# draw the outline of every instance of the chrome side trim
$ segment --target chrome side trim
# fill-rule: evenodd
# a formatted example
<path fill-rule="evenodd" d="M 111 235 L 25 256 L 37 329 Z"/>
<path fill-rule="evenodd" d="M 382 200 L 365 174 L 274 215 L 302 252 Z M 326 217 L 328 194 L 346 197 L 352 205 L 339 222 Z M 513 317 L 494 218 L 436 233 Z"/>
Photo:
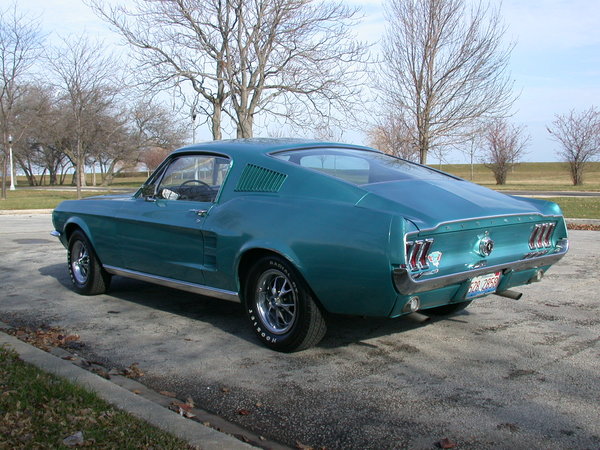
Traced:
<path fill-rule="evenodd" d="M 104 269 L 111 274 L 148 282 L 193 293 L 239 303 L 241 302 L 237 292 L 230 291 L 192 283 L 145 273 L 129 270 L 107 265 L 103 265 Z"/>
<path fill-rule="evenodd" d="M 59 231 L 55 230 L 54 230 L 50 232 L 50 236 L 51 235 L 55 237 L 60 238 L 61 234 Z"/>
<path fill-rule="evenodd" d="M 403 295 L 409 295 L 413 294 L 445 287 L 451 285 L 460 283 L 477 276 L 499 271 L 519 271 L 537 268 L 553 264 L 560 260 L 567 252 L 569 247 L 567 239 L 561 239 L 557 244 L 555 253 L 545 255 L 511 262 L 493 266 L 488 266 L 458 273 L 420 281 L 414 279 L 411 275 L 410 271 L 405 268 L 398 268 L 393 270 L 393 279 L 399 293 Z"/>

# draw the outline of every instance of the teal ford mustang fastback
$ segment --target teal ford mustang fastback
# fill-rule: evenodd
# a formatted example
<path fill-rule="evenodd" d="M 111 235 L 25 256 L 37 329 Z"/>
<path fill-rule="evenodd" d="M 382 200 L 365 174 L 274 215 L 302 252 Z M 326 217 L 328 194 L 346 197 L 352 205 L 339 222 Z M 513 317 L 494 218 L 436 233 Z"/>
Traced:
<path fill-rule="evenodd" d="M 399 159 L 369 148 L 351 145 L 287 139 L 252 139 L 212 142 L 192 145 L 173 152 L 134 195 L 105 196 L 62 202 L 53 212 L 54 233 L 67 249 L 69 271 L 75 291 L 88 295 L 106 292 L 112 275 L 129 277 L 241 303 L 258 338 L 270 348 L 281 351 L 301 350 L 317 344 L 326 333 L 326 313 L 394 317 L 418 311 L 428 314 L 450 314 L 465 308 L 473 299 L 493 293 L 513 299 L 521 296 L 511 288 L 541 280 L 545 272 L 568 251 L 567 230 L 559 206 L 551 202 L 508 196 L 433 169 Z"/>

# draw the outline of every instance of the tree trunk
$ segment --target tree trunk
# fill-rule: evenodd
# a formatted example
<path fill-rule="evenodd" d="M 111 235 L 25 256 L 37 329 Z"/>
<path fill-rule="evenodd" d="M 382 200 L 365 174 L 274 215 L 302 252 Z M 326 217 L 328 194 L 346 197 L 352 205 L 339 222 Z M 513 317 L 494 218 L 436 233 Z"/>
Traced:
<path fill-rule="evenodd" d="M 221 140 L 222 138 L 221 124 L 222 116 L 222 104 L 218 102 L 213 102 L 213 111 L 211 119 L 211 129 L 213 140 Z"/>
<path fill-rule="evenodd" d="M 7 163 L 7 159 L 5 154 L 3 154 L 2 157 L 2 170 L 1 191 L 1 199 L 4 200 L 7 198 L 6 181 Z"/>
<path fill-rule="evenodd" d="M 237 117 L 238 117 L 237 132 L 237 139 L 246 138 L 253 138 L 253 118 L 251 114 L 246 112 L 238 112 Z"/>

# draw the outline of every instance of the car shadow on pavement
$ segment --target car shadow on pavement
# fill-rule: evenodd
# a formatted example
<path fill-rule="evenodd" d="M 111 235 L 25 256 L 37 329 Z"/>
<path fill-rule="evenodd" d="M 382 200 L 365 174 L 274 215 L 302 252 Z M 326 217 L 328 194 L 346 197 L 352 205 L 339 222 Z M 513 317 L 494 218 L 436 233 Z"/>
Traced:
<path fill-rule="evenodd" d="M 95 297 L 102 298 L 109 297 L 118 300 L 134 303 L 191 319 L 202 321 L 254 344 L 260 345 L 247 321 L 242 306 L 236 303 L 204 296 L 118 276 L 113 276 L 109 290 L 106 294 Z M 416 313 L 392 319 L 388 318 L 362 317 L 331 314 L 327 314 L 328 331 L 324 338 L 316 347 L 330 349 L 352 345 L 370 346 L 367 340 L 410 331 L 433 323 L 440 320 L 460 320 L 460 316 L 469 312 L 463 312 L 462 314 L 448 318 L 431 318 L 423 314 Z M 55 264 L 39 268 L 40 275 L 54 278 L 74 295 L 66 264 Z M 111 315 L 120 311 L 110 311 Z"/>

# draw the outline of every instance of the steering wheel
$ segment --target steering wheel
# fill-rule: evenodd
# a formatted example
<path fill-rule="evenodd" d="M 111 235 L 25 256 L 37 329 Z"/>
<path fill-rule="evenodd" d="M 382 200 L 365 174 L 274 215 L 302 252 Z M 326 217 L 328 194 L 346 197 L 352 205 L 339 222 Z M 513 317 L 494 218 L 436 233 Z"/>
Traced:
<path fill-rule="evenodd" d="M 197 183 L 204 186 L 208 189 L 211 190 L 211 189 L 210 185 L 205 182 L 202 181 L 197 179 L 190 179 L 192 180 L 188 180 L 182 183 L 181 183 L 179 187 L 182 187 L 188 184 L 193 183 Z"/>
<path fill-rule="evenodd" d="M 212 194 L 212 189 L 209 184 L 200 180 L 196 179 L 192 179 L 184 182 L 180 184 L 177 190 L 179 195 L 180 195 L 179 199 L 184 200 L 189 200 L 197 197 L 199 193 L 195 193 L 191 192 L 190 188 L 185 188 L 186 185 L 193 183 L 195 183 L 199 185 L 204 193 L 199 194 L 205 196 L 207 191 Z"/>

